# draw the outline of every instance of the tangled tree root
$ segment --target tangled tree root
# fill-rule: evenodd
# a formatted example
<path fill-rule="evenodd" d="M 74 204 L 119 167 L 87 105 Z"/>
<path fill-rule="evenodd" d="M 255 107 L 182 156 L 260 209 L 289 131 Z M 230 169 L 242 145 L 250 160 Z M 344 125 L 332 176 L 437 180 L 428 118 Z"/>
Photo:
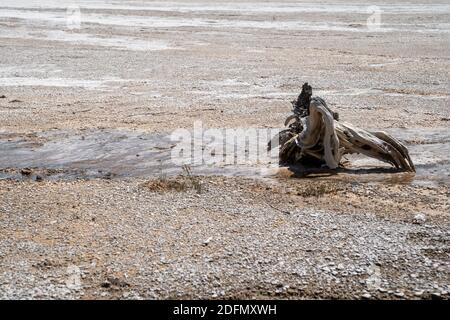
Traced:
<path fill-rule="evenodd" d="M 281 164 L 312 163 L 327 166 L 331 169 L 337 169 L 341 164 L 342 156 L 346 154 L 359 153 L 389 163 L 399 170 L 415 172 L 415 168 L 406 147 L 396 139 L 384 132 L 370 132 L 339 121 L 339 115 L 330 110 L 325 101 L 319 97 L 312 97 L 312 87 L 305 83 L 297 100 L 293 102 L 293 114 L 286 119 L 285 124 L 288 128 L 280 132 L 278 136 L 269 145 L 269 149 L 274 147 L 277 141 L 280 147 L 279 154 Z"/>

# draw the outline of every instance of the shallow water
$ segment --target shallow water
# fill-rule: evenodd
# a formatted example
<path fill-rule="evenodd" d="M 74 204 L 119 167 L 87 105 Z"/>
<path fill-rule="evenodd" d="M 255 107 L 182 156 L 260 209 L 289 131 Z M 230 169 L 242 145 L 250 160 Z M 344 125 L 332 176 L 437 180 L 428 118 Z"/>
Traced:
<path fill-rule="evenodd" d="M 151 134 L 134 131 L 112 130 L 92 130 L 81 133 L 54 131 L 27 138 L 0 132 L 0 178 L 22 179 L 20 168 L 37 168 L 36 171 L 46 169 L 57 170 L 53 173 L 43 172 L 47 179 L 62 179 L 112 177 L 157 177 L 163 175 L 174 175 L 182 172 L 181 165 L 174 163 L 171 159 L 172 148 L 178 145 L 168 134 Z M 407 144 L 417 171 L 416 175 L 395 172 L 389 165 L 360 155 L 348 157 L 351 163 L 347 170 L 342 170 L 331 178 L 364 182 L 401 183 L 433 185 L 442 184 L 450 185 L 450 130 L 443 128 L 439 129 L 392 129 L 387 131 Z M 222 165 L 191 165 L 193 173 L 203 175 L 225 175 L 255 177 L 276 177 L 278 170 L 270 161 L 255 163 L 250 161 L 246 164 Z M 217 146 L 223 141 L 217 141 Z"/>

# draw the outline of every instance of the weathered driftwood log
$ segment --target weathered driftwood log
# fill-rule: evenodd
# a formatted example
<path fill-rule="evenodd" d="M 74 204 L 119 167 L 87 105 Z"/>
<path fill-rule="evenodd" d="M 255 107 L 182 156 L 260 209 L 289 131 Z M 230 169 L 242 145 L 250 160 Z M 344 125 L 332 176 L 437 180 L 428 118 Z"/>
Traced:
<path fill-rule="evenodd" d="M 391 164 L 400 170 L 409 171 L 416 171 L 410 157 L 407 148 L 397 140 L 384 132 L 371 132 L 354 127 L 349 124 L 339 121 L 339 115 L 331 111 L 324 100 L 318 97 L 312 97 L 312 89 L 306 82 L 297 100 L 293 102 L 293 114 L 287 118 L 285 124 L 289 128 L 280 132 L 277 138 L 280 148 L 279 154 L 281 163 L 287 164 L 304 163 L 315 163 L 319 165 L 325 165 L 332 169 L 339 167 L 343 155 L 357 153 L 363 154 Z M 273 148 L 275 140 L 269 144 L 269 148 Z"/>

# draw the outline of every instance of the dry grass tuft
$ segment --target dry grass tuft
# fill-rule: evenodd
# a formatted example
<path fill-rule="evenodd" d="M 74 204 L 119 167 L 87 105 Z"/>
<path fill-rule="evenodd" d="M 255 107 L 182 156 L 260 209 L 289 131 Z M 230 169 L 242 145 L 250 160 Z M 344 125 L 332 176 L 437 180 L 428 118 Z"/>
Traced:
<path fill-rule="evenodd" d="M 158 178 L 153 179 L 143 184 L 143 186 L 151 190 L 151 191 L 164 192 L 174 191 L 181 192 L 185 192 L 192 189 L 196 191 L 199 195 L 202 191 L 202 185 L 201 181 L 199 177 L 193 175 L 190 166 L 183 166 L 183 175 L 175 177 L 168 178 L 165 174 L 161 174 Z"/>
<path fill-rule="evenodd" d="M 312 183 L 305 186 L 301 189 L 297 189 L 297 195 L 304 197 L 320 197 L 326 195 L 332 194 L 336 194 L 338 191 L 342 190 L 342 186 L 336 183 L 332 182 L 315 182 L 317 183 Z"/>
<path fill-rule="evenodd" d="M 165 179 L 157 178 L 152 180 L 151 180 L 143 184 L 143 186 L 151 190 L 152 191 L 165 192 L 172 191 L 183 192 L 189 189 L 185 181 L 180 181 L 176 178 L 170 179 Z"/>

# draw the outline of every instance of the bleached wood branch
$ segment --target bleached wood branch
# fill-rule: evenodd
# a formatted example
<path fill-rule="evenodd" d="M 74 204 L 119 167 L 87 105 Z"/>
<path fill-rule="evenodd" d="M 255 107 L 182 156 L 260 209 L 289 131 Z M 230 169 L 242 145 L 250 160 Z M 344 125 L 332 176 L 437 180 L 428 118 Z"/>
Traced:
<path fill-rule="evenodd" d="M 307 115 L 301 118 L 298 114 L 291 115 L 285 120 L 285 125 L 289 125 L 290 129 L 283 132 L 283 141 L 280 140 L 280 161 L 285 162 L 299 162 L 306 158 L 319 160 L 326 164 L 331 170 L 338 167 L 344 154 L 360 153 L 391 164 L 400 170 L 415 172 L 415 168 L 407 149 L 404 145 L 393 137 L 384 132 L 371 132 L 358 128 L 346 123 L 337 121 L 337 115 L 330 110 L 322 98 L 311 98 Z"/>

